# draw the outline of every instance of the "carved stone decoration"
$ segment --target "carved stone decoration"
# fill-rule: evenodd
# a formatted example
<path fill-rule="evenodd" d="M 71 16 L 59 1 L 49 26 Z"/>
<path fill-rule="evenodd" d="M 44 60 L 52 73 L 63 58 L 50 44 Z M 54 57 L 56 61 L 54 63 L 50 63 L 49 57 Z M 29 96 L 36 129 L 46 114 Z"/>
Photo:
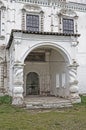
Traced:
<path fill-rule="evenodd" d="M 79 90 L 78 86 L 77 73 L 77 69 L 78 65 L 76 61 L 73 61 L 73 63 L 67 67 L 69 67 L 69 74 L 70 82 L 69 80 L 70 90 L 69 88 L 70 94 L 70 99 L 72 103 L 77 103 L 81 102 L 81 100 L 79 96 L 78 90 Z"/>
<path fill-rule="evenodd" d="M 24 105 L 23 94 L 23 87 L 19 85 L 19 87 L 17 84 L 15 87 L 14 85 L 13 93 L 13 97 L 12 104 L 18 106 L 23 106 Z"/>
<path fill-rule="evenodd" d="M 14 72 L 14 84 L 23 84 L 23 65 L 18 63 L 17 62 L 14 66 L 14 70 L 13 68 Z"/>
<path fill-rule="evenodd" d="M 61 9 L 59 13 L 57 14 L 60 15 L 61 15 L 73 17 L 77 16 L 78 17 L 77 15 L 73 10 L 69 9 Z"/>
<path fill-rule="evenodd" d="M 22 11 L 22 22 L 21 26 L 22 30 L 26 30 L 26 23 L 25 25 L 26 21 L 25 19 L 27 14 L 29 14 L 34 15 L 35 14 L 39 16 L 39 21 L 40 19 L 39 26 L 39 31 L 43 32 L 44 28 L 44 12 L 43 12 L 41 7 L 35 4 L 27 4 L 23 6 Z"/>
<path fill-rule="evenodd" d="M 3 5 L 5 4 L 0 0 L 0 9 L 6 10 L 5 9 L 7 8 Z"/>
<path fill-rule="evenodd" d="M 16 62 L 13 68 L 13 77 L 14 75 L 13 80 L 14 81 L 13 84 L 14 84 L 13 91 L 13 99 L 12 104 L 15 105 L 22 106 L 24 102 L 23 101 L 23 67 L 24 65 L 22 63 L 18 62 L 17 64 Z"/>
<path fill-rule="evenodd" d="M 24 4 L 23 10 L 33 12 L 33 11 L 37 12 L 41 12 L 42 10 L 38 5 L 34 4 L 26 4 L 25 6 Z"/>
<path fill-rule="evenodd" d="M 75 12 L 71 9 L 66 9 L 64 8 L 60 10 L 57 14 L 59 18 L 59 32 L 62 32 L 63 28 L 62 23 L 63 25 L 62 20 L 64 18 L 69 19 L 67 18 L 72 19 L 73 19 L 74 23 L 74 33 L 77 33 L 78 32 L 77 27 L 77 21 L 78 17 L 76 13 L 77 12 Z"/>

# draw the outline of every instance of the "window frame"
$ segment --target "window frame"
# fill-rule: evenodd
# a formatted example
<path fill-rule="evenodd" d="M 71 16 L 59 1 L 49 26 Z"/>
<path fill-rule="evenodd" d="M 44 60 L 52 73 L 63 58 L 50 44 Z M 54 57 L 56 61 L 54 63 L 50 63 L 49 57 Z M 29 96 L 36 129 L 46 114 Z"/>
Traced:
<path fill-rule="evenodd" d="M 44 30 L 44 12 L 42 10 L 38 11 L 40 10 L 36 11 L 38 10 L 34 11 L 36 10 L 32 11 L 24 9 L 22 9 L 22 19 L 21 28 L 22 30 L 26 30 L 26 18 L 27 14 L 30 15 L 38 15 L 39 17 L 39 32 L 43 32 Z"/>
<path fill-rule="evenodd" d="M 5 36 L 5 7 L 2 8 L 1 6 L 0 11 L 0 37 L 4 38 Z"/>
<path fill-rule="evenodd" d="M 74 20 L 73 18 L 69 18 L 68 16 L 68 18 L 64 17 L 62 19 L 62 29 L 63 33 L 72 34 L 74 34 Z M 66 25 L 65 26 L 65 30 L 64 28 L 64 24 L 65 24 L 64 21 L 65 20 L 70 20 L 67 22 L 72 21 L 72 23 L 73 24 L 69 25 L 70 24 Z M 73 28 L 71 27 L 72 25 L 73 27 Z M 69 26 L 69 29 L 68 27 Z"/>
<path fill-rule="evenodd" d="M 37 32 L 40 31 L 40 15 L 38 14 L 26 13 L 26 26 L 25 26 L 27 31 L 29 31 L 27 28 L 27 15 L 34 17 L 32 16 L 38 16 L 38 31 L 34 31 L 30 30 L 33 32 Z M 32 21 L 31 23 L 33 24 Z M 33 27 L 32 26 L 32 28 L 33 28 Z M 36 28 L 36 27 L 35 26 L 35 28 Z"/>
<path fill-rule="evenodd" d="M 63 19 L 72 19 L 74 22 L 74 33 L 72 34 L 77 34 L 78 32 L 77 27 L 77 23 L 78 17 L 76 13 L 75 11 L 74 13 L 74 11 L 70 9 L 71 10 L 65 9 L 61 9 L 58 14 L 59 23 L 58 26 L 59 24 L 58 31 L 58 32 L 63 33 L 64 33 L 63 30 Z"/>

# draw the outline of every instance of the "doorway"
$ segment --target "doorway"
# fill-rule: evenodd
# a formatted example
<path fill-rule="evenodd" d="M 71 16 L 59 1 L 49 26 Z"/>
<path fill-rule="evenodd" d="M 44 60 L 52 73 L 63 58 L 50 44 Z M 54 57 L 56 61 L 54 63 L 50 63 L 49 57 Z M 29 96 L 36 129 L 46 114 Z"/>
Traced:
<path fill-rule="evenodd" d="M 34 72 L 31 72 L 27 74 L 26 85 L 26 95 L 39 95 L 40 90 L 39 89 L 39 75 L 38 74 Z"/>

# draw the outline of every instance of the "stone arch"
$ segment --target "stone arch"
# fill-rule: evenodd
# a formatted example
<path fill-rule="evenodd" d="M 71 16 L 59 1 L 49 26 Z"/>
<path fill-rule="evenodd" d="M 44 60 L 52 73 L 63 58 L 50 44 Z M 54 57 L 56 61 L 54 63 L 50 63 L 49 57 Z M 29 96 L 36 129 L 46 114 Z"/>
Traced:
<path fill-rule="evenodd" d="M 72 60 L 70 55 L 66 49 L 56 43 L 49 43 L 51 42 L 47 43 L 49 42 L 45 42 L 43 43 L 39 43 L 35 45 L 30 48 L 28 48 L 28 49 L 25 53 L 21 60 L 24 62 L 25 59 L 29 53 L 35 49 L 40 47 L 47 46 L 52 48 L 56 50 L 64 57 L 65 61 L 67 61 L 70 65 L 72 62 Z"/>
<path fill-rule="evenodd" d="M 44 42 L 45 43 L 40 43 L 36 44 L 27 50 L 22 58 L 23 62 L 24 62 L 26 67 L 24 68 L 25 70 L 24 69 L 25 77 L 26 77 L 26 74 L 29 68 L 29 71 L 32 71 L 37 70 L 38 74 L 39 72 L 40 78 L 40 94 L 44 95 L 48 95 L 48 94 L 57 96 L 55 95 L 61 96 L 63 95 L 61 91 L 61 93 L 59 93 L 60 90 L 63 91 L 63 86 L 65 89 L 64 88 L 65 93 L 64 96 L 63 97 L 68 95 L 69 91 L 68 93 L 69 89 L 68 91 L 69 84 L 68 69 L 68 65 L 72 63 L 72 60 L 68 52 L 65 48 L 61 46 L 56 43 Z M 47 67 L 46 65 L 42 66 L 42 63 L 40 67 L 40 65 L 37 66 L 39 66 L 37 69 L 36 65 L 38 64 L 32 63 L 28 63 L 27 64 L 26 59 L 29 55 L 29 54 L 35 50 L 39 49 L 43 49 L 43 48 L 47 50 L 47 49 L 54 50 L 50 52 L 45 54 L 47 54 L 47 57 L 49 53 L 53 53 L 55 55 L 51 55 L 53 56 L 57 55 L 57 52 L 61 58 L 59 62 L 58 59 L 56 64 L 55 61 L 56 63 L 56 58 L 55 60 L 54 58 L 55 62 L 52 61 L 52 57 L 51 58 L 51 62 L 45 62 L 45 64 L 47 63 Z M 25 87 L 25 93 L 26 91 L 26 84 L 25 82 L 24 89 Z M 53 70 L 52 66 L 54 65 L 55 69 Z M 26 81 L 26 78 L 25 79 L 24 81 Z M 55 52 L 55 53 L 52 52 L 56 51 Z M 60 67 L 58 66 L 61 65 Z M 47 70 L 46 72 L 44 71 Z M 64 79 L 64 84 L 63 82 Z M 67 89 L 67 94 L 66 92 Z M 28 69 L 27 67 L 28 65 Z M 46 80 L 45 79 L 46 76 Z M 47 80 L 47 82 L 45 81 Z M 43 86 L 44 84 L 44 88 Z M 57 91 L 59 92 L 56 92 Z"/>

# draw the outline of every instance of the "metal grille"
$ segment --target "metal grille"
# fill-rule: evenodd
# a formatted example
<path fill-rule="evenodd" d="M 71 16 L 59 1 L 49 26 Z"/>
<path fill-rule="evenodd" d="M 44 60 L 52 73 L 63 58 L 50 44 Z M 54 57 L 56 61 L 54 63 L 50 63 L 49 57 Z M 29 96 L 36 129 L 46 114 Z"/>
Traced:
<path fill-rule="evenodd" d="M 29 95 L 38 95 L 39 93 L 39 78 L 38 74 L 34 72 L 30 72 L 27 76 L 26 87 L 26 94 Z"/>
<path fill-rule="evenodd" d="M 26 29 L 29 31 L 38 32 L 39 30 L 39 16 L 37 15 L 33 15 L 27 14 L 26 17 Z"/>
<path fill-rule="evenodd" d="M 63 18 L 63 33 L 72 34 L 74 34 L 74 20 L 73 19 L 69 19 Z"/>

